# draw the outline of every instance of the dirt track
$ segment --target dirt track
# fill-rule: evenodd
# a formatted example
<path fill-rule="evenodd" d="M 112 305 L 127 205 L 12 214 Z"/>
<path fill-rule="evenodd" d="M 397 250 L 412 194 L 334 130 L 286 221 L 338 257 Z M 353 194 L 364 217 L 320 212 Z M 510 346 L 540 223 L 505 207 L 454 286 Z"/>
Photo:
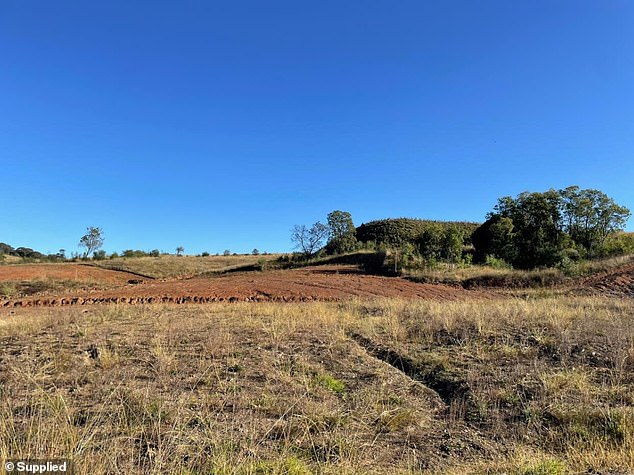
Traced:
<path fill-rule="evenodd" d="M 183 280 L 144 281 L 138 284 L 127 284 L 106 290 L 83 291 L 53 296 L 34 296 L 30 298 L 2 301 L 0 305 L 6 307 L 53 306 L 66 305 L 82 305 L 96 303 L 127 303 L 131 304 L 169 302 L 176 303 L 230 301 L 320 301 L 339 300 L 352 297 L 397 297 L 454 300 L 483 294 L 442 285 L 420 284 L 401 279 L 360 274 L 353 268 L 341 266 L 323 266 L 318 268 L 307 268 L 299 270 L 243 273 Z"/>

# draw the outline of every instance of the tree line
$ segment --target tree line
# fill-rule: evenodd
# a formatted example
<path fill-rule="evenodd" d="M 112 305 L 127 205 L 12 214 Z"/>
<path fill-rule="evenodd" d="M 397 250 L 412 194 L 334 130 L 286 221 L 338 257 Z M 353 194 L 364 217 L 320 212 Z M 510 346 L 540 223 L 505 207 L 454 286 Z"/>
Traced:
<path fill-rule="evenodd" d="M 500 198 L 493 211 L 487 215 L 487 220 L 472 234 L 476 261 L 484 261 L 488 255 L 499 258 L 518 268 L 530 268 L 556 265 L 585 258 L 593 258 L 633 251 L 624 239 L 621 248 L 610 239 L 623 229 L 631 214 L 629 209 L 617 203 L 603 192 L 593 189 L 580 189 L 577 185 L 560 190 L 551 189 L 545 192 L 524 192 L 514 198 L 508 196 Z"/>
<path fill-rule="evenodd" d="M 448 222 L 401 218 L 374 221 L 355 227 L 350 212 L 336 210 L 327 215 L 327 225 L 318 221 L 311 226 L 297 225 L 292 229 L 291 240 L 302 256 L 311 257 L 320 254 L 330 255 L 350 252 L 360 249 L 389 249 L 401 255 L 403 265 L 417 261 L 429 266 L 438 262 L 459 263 L 500 263 L 523 269 L 564 265 L 579 260 L 634 252 L 634 235 L 621 233 L 631 214 L 629 209 L 619 204 L 599 190 L 571 186 L 561 190 L 552 189 L 545 192 L 524 192 L 514 197 L 506 196 L 499 199 L 483 224 L 464 222 Z"/>

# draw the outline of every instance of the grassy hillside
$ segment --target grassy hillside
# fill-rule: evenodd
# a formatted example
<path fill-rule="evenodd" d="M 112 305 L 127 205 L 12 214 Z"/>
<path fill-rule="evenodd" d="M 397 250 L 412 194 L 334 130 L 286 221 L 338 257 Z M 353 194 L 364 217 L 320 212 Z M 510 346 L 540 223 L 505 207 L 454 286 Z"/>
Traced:
<path fill-rule="evenodd" d="M 98 266 L 109 269 L 122 270 L 154 278 L 184 278 L 207 272 L 221 272 L 237 267 L 245 266 L 276 259 L 279 255 L 266 255 L 208 256 L 186 256 L 162 255 L 158 257 L 118 258 L 93 262 Z"/>

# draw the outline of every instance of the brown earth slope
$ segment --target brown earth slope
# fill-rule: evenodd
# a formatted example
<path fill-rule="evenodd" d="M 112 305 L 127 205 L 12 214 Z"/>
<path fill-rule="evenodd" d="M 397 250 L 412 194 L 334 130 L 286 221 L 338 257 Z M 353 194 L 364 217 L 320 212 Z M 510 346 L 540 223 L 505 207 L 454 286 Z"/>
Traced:
<path fill-rule="evenodd" d="M 582 293 L 586 292 L 618 297 L 634 297 L 634 263 L 619 268 L 595 275 L 587 278 L 582 281 L 582 285 L 579 289 Z"/>
<path fill-rule="evenodd" d="M 186 280 L 141 281 L 137 284 L 125 284 L 113 289 L 69 292 L 53 296 L 37 296 L 27 299 L 6 300 L 0 303 L 4 307 L 76 305 L 96 303 L 146 303 L 169 302 L 178 303 L 228 301 L 324 301 L 339 300 L 352 297 L 395 297 L 441 299 L 455 300 L 469 296 L 482 296 L 482 293 L 441 285 L 415 283 L 403 279 L 360 274 L 351 266 L 321 266 L 321 267 L 282 271 L 238 273 L 219 276 L 193 278 Z"/>

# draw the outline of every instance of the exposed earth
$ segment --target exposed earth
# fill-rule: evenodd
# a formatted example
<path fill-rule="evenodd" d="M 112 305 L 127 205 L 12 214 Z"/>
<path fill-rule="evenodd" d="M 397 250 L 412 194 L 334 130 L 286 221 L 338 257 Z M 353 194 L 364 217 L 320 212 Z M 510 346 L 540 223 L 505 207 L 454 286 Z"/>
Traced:
<path fill-rule="evenodd" d="M 44 287 L 26 295 L 0 296 L 0 307 L 16 307 L 82 305 L 98 303 L 192 303 L 250 301 L 334 301 L 354 297 L 396 297 L 447 300 L 457 300 L 476 297 L 485 298 L 491 293 L 483 290 L 467 290 L 459 287 L 437 284 L 416 283 L 405 279 L 364 274 L 355 265 L 325 265 L 289 270 L 278 270 L 263 272 L 240 272 L 201 276 L 185 279 L 154 279 L 130 272 L 105 269 L 89 265 L 65 263 L 61 264 L 17 265 L 0 266 L 0 284 L 10 282 L 44 282 L 48 279 L 70 284 L 50 288 Z M 604 295 L 615 297 L 634 297 L 634 262 L 618 268 L 578 280 L 571 288 L 575 293 Z"/>
<path fill-rule="evenodd" d="M 415 283 L 404 279 L 361 274 L 355 266 L 334 265 L 275 271 L 234 273 L 185 279 L 156 280 L 145 278 L 129 273 L 73 264 L 58 264 L 43 266 L 7 266 L 0 269 L 0 280 L 37 279 L 52 277 L 70 279 L 87 276 L 101 284 L 118 284 L 109 286 L 97 285 L 93 288 L 39 293 L 32 296 L 0 300 L 0 306 L 9 307 L 80 305 L 96 303 L 178 303 L 230 301 L 329 301 L 355 297 L 395 297 L 456 300 L 461 298 L 484 296 L 483 292 L 471 291 L 444 285 Z"/>
<path fill-rule="evenodd" d="M 581 290 L 585 290 L 594 293 L 599 293 L 605 295 L 617 297 L 634 297 L 634 262 L 627 265 L 605 272 L 592 276 L 582 281 Z"/>

